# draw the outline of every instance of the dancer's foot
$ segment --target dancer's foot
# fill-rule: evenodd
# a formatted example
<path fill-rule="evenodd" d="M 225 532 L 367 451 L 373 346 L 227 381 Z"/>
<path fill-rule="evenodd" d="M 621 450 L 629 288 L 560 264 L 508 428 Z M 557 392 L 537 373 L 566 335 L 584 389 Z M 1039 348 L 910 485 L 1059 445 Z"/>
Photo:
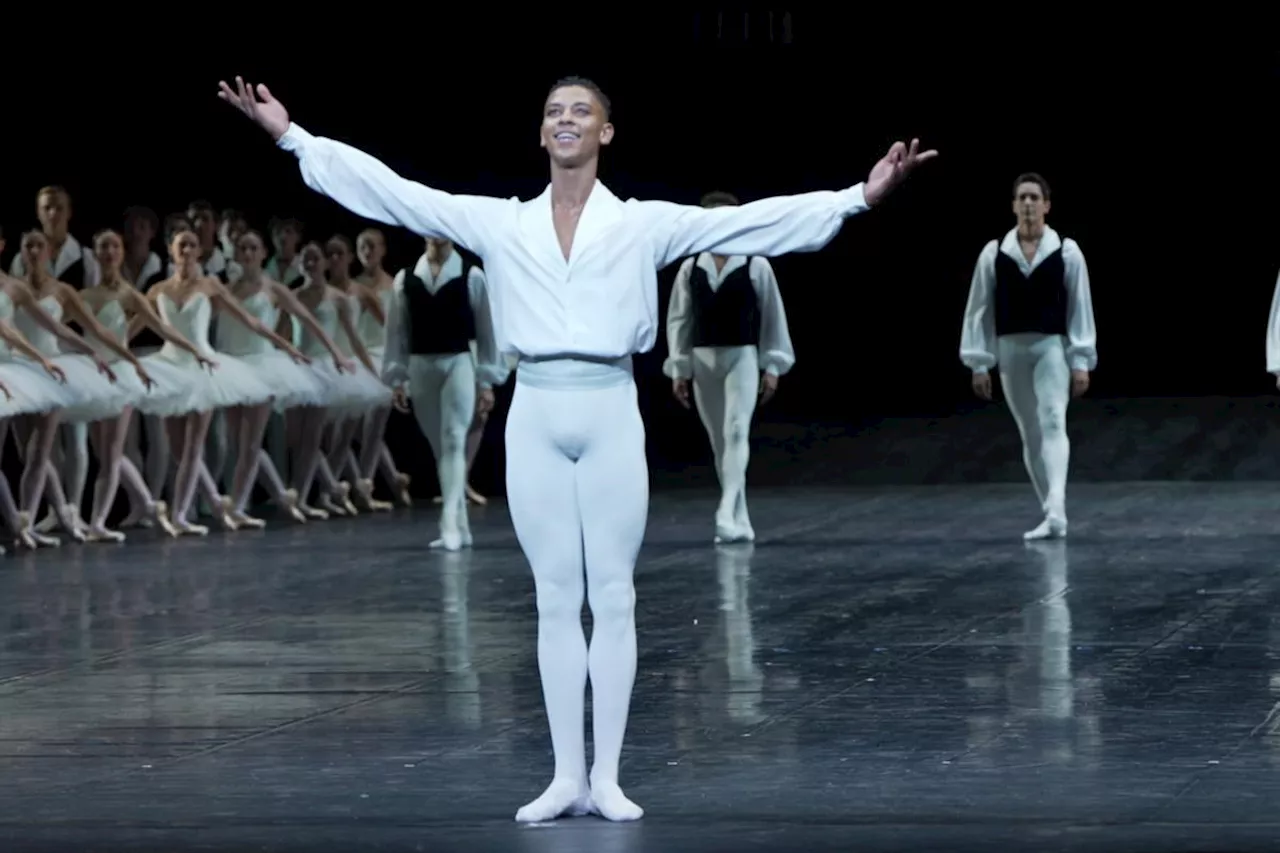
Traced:
<path fill-rule="evenodd" d="M 60 523 L 57 513 L 50 507 L 44 518 L 34 526 L 33 530 L 38 533 L 49 534 L 56 530 Z"/>
<path fill-rule="evenodd" d="M 281 502 L 285 512 L 289 516 L 299 523 L 305 523 L 309 520 L 299 507 L 298 493 L 296 489 L 288 489 L 283 494 Z"/>
<path fill-rule="evenodd" d="M 83 543 L 87 541 L 86 525 L 79 517 L 79 512 L 69 504 L 64 504 L 58 511 L 59 522 L 73 540 Z"/>
<path fill-rule="evenodd" d="M 460 550 L 463 545 L 461 533 L 455 530 L 443 531 L 441 537 L 431 542 L 428 547 L 434 549 L 455 552 Z"/>
<path fill-rule="evenodd" d="M 396 482 L 396 490 L 400 501 L 406 506 L 412 506 L 412 499 L 409 488 L 411 478 L 408 474 L 400 473 L 395 476 Z"/>
<path fill-rule="evenodd" d="M 121 532 L 108 529 L 104 525 L 99 526 L 91 526 L 87 528 L 86 535 L 87 541 L 92 543 L 103 542 L 110 542 L 117 543 L 124 542 L 126 538 L 125 534 Z"/>
<path fill-rule="evenodd" d="M 239 527 L 255 529 L 262 529 L 266 527 L 266 522 L 262 519 L 250 516 L 242 510 L 235 510 L 230 513 L 230 517 L 235 523 Z"/>
<path fill-rule="evenodd" d="M 1065 538 L 1067 533 L 1067 521 L 1063 518 L 1050 515 L 1035 528 L 1024 533 L 1024 541 L 1034 541 Z"/>
<path fill-rule="evenodd" d="M 608 820 L 616 822 L 633 821 L 643 817 L 643 809 L 627 798 L 616 782 L 598 782 L 592 781 L 590 797 L 592 805 L 592 812 Z"/>
<path fill-rule="evenodd" d="M 356 482 L 355 492 L 366 510 L 373 512 L 383 512 L 392 510 L 395 506 L 390 502 L 378 500 L 373 497 L 374 485 L 372 479 L 361 479 Z"/>
<path fill-rule="evenodd" d="M 224 495 L 219 497 L 218 503 L 215 509 L 214 515 L 219 521 L 223 528 L 229 531 L 237 531 L 241 526 L 236 518 L 233 509 L 233 501 L 231 497 Z"/>
<path fill-rule="evenodd" d="M 194 524 L 183 520 L 179 520 L 174 525 L 176 531 L 181 535 L 207 536 L 210 529 L 206 526 Z"/>
<path fill-rule="evenodd" d="M 169 518 L 167 504 L 163 501 L 154 501 L 147 511 L 151 517 L 143 520 L 150 522 L 144 526 L 148 527 L 157 526 L 170 537 L 177 538 L 180 534 Z"/>
<path fill-rule="evenodd" d="M 328 511 L 299 503 L 298 508 L 303 515 L 308 519 L 315 520 L 326 520 L 331 516 Z"/>
<path fill-rule="evenodd" d="M 35 550 L 42 546 L 34 532 L 30 520 L 30 514 L 25 512 L 19 512 L 17 518 L 17 526 L 15 544 L 25 549 Z M 55 546 L 61 543 L 54 539 Z"/>
<path fill-rule="evenodd" d="M 515 817 L 516 821 L 524 823 L 535 823 L 551 821 L 563 816 L 578 817 L 590 814 L 593 810 L 591 791 L 584 782 L 570 779 L 555 779 L 541 796 L 518 810 Z"/>
<path fill-rule="evenodd" d="M 477 491 L 468 483 L 465 488 L 466 496 L 469 501 L 480 506 L 485 506 L 488 502 L 486 497 L 482 495 Z"/>

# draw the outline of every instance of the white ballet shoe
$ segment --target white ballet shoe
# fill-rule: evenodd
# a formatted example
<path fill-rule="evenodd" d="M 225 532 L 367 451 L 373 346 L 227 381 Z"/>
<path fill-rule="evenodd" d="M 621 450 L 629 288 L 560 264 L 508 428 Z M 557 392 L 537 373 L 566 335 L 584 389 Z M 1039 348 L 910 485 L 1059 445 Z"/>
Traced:
<path fill-rule="evenodd" d="M 442 530 L 441 537 L 431 542 L 428 547 L 432 549 L 454 552 L 459 551 L 463 545 L 463 539 L 462 535 L 459 531 L 455 530 L 446 531 Z"/>
<path fill-rule="evenodd" d="M 1037 541 L 1066 538 L 1067 533 L 1067 523 L 1065 519 L 1057 516 L 1049 515 L 1039 525 L 1023 535 L 1024 541 Z"/>
<path fill-rule="evenodd" d="M 644 813 L 642 808 L 627 798 L 616 782 L 600 782 L 592 781 L 590 794 L 591 812 L 609 821 L 618 822 L 636 821 L 642 818 Z"/>
<path fill-rule="evenodd" d="M 568 779 L 555 779 L 537 799 L 522 807 L 516 812 L 515 821 L 523 823 L 538 823 L 556 820 L 561 817 L 581 817 L 595 812 L 590 789 L 584 782 Z"/>

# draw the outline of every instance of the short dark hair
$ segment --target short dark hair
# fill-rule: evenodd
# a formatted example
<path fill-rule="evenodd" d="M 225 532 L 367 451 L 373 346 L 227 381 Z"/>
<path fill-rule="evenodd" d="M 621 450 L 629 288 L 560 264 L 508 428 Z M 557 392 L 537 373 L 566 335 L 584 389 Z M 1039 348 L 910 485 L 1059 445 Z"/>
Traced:
<path fill-rule="evenodd" d="M 206 200 L 198 199 L 188 204 L 186 210 L 189 212 L 194 211 L 204 213 L 208 213 L 212 218 L 216 219 L 216 210 L 211 203 Z"/>
<path fill-rule="evenodd" d="M 268 229 L 273 237 L 285 229 L 291 229 L 301 238 L 304 231 L 303 223 L 298 219 L 290 217 L 273 217 L 269 220 Z"/>
<path fill-rule="evenodd" d="M 580 87 L 590 90 L 599 102 L 604 112 L 606 121 L 611 117 L 611 101 L 598 84 L 586 77 L 572 75 L 561 78 L 555 82 L 548 92 L 548 98 L 559 89 L 569 87 Z"/>
<path fill-rule="evenodd" d="M 730 193 L 722 191 L 712 191 L 704 195 L 701 200 L 701 206 L 704 208 L 714 208 L 724 206 L 738 206 L 740 203 L 737 197 Z"/>
<path fill-rule="evenodd" d="M 1051 192 L 1050 187 L 1046 179 L 1039 174 L 1034 172 L 1027 172 L 1019 175 L 1014 182 L 1013 187 L 1013 193 L 1016 198 L 1017 189 L 1021 184 L 1028 183 L 1033 183 L 1038 185 L 1045 200 L 1049 201 L 1051 197 Z"/>
<path fill-rule="evenodd" d="M 124 211 L 123 220 L 124 227 L 128 227 L 130 223 L 136 220 L 142 220 L 150 224 L 153 231 L 159 232 L 160 228 L 160 224 L 156 213 L 148 207 L 142 206 L 130 206 Z"/>

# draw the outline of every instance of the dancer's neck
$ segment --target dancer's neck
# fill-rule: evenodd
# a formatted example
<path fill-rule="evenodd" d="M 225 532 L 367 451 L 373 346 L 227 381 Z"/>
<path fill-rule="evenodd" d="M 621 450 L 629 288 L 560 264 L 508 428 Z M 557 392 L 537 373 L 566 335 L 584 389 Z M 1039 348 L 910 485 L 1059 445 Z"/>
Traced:
<path fill-rule="evenodd" d="M 1033 224 L 1025 223 L 1020 223 L 1018 230 L 1018 236 L 1020 241 L 1025 242 L 1038 242 L 1042 239 L 1046 227 L 1044 223 Z"/>
<path fill-rule="evenodd" d="M 585 205 L 597 181 L 598 162 L 594 159 L 578 167 L 565 167 L 552 163 L 551 168 L 551 201 L 554 209 L 581 210 Z"/>

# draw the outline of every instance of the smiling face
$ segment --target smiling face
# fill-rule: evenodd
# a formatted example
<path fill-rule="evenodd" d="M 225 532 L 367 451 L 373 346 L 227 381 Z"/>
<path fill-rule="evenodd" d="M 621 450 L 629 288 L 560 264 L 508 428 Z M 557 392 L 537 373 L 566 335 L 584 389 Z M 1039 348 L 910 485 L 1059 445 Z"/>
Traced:
<path fill-rule="evenodd" d="M 614 132 L 613 125 L 609 122 L 604 105 L 592 90 L 584 86 L 568 85 L 554 89 L 546 100 L 540 132 L 540 144 L 548 153 L 553 163 L 564 168 L 576 168 L 597 159 L 601 148 L 611 142 Z"/>

